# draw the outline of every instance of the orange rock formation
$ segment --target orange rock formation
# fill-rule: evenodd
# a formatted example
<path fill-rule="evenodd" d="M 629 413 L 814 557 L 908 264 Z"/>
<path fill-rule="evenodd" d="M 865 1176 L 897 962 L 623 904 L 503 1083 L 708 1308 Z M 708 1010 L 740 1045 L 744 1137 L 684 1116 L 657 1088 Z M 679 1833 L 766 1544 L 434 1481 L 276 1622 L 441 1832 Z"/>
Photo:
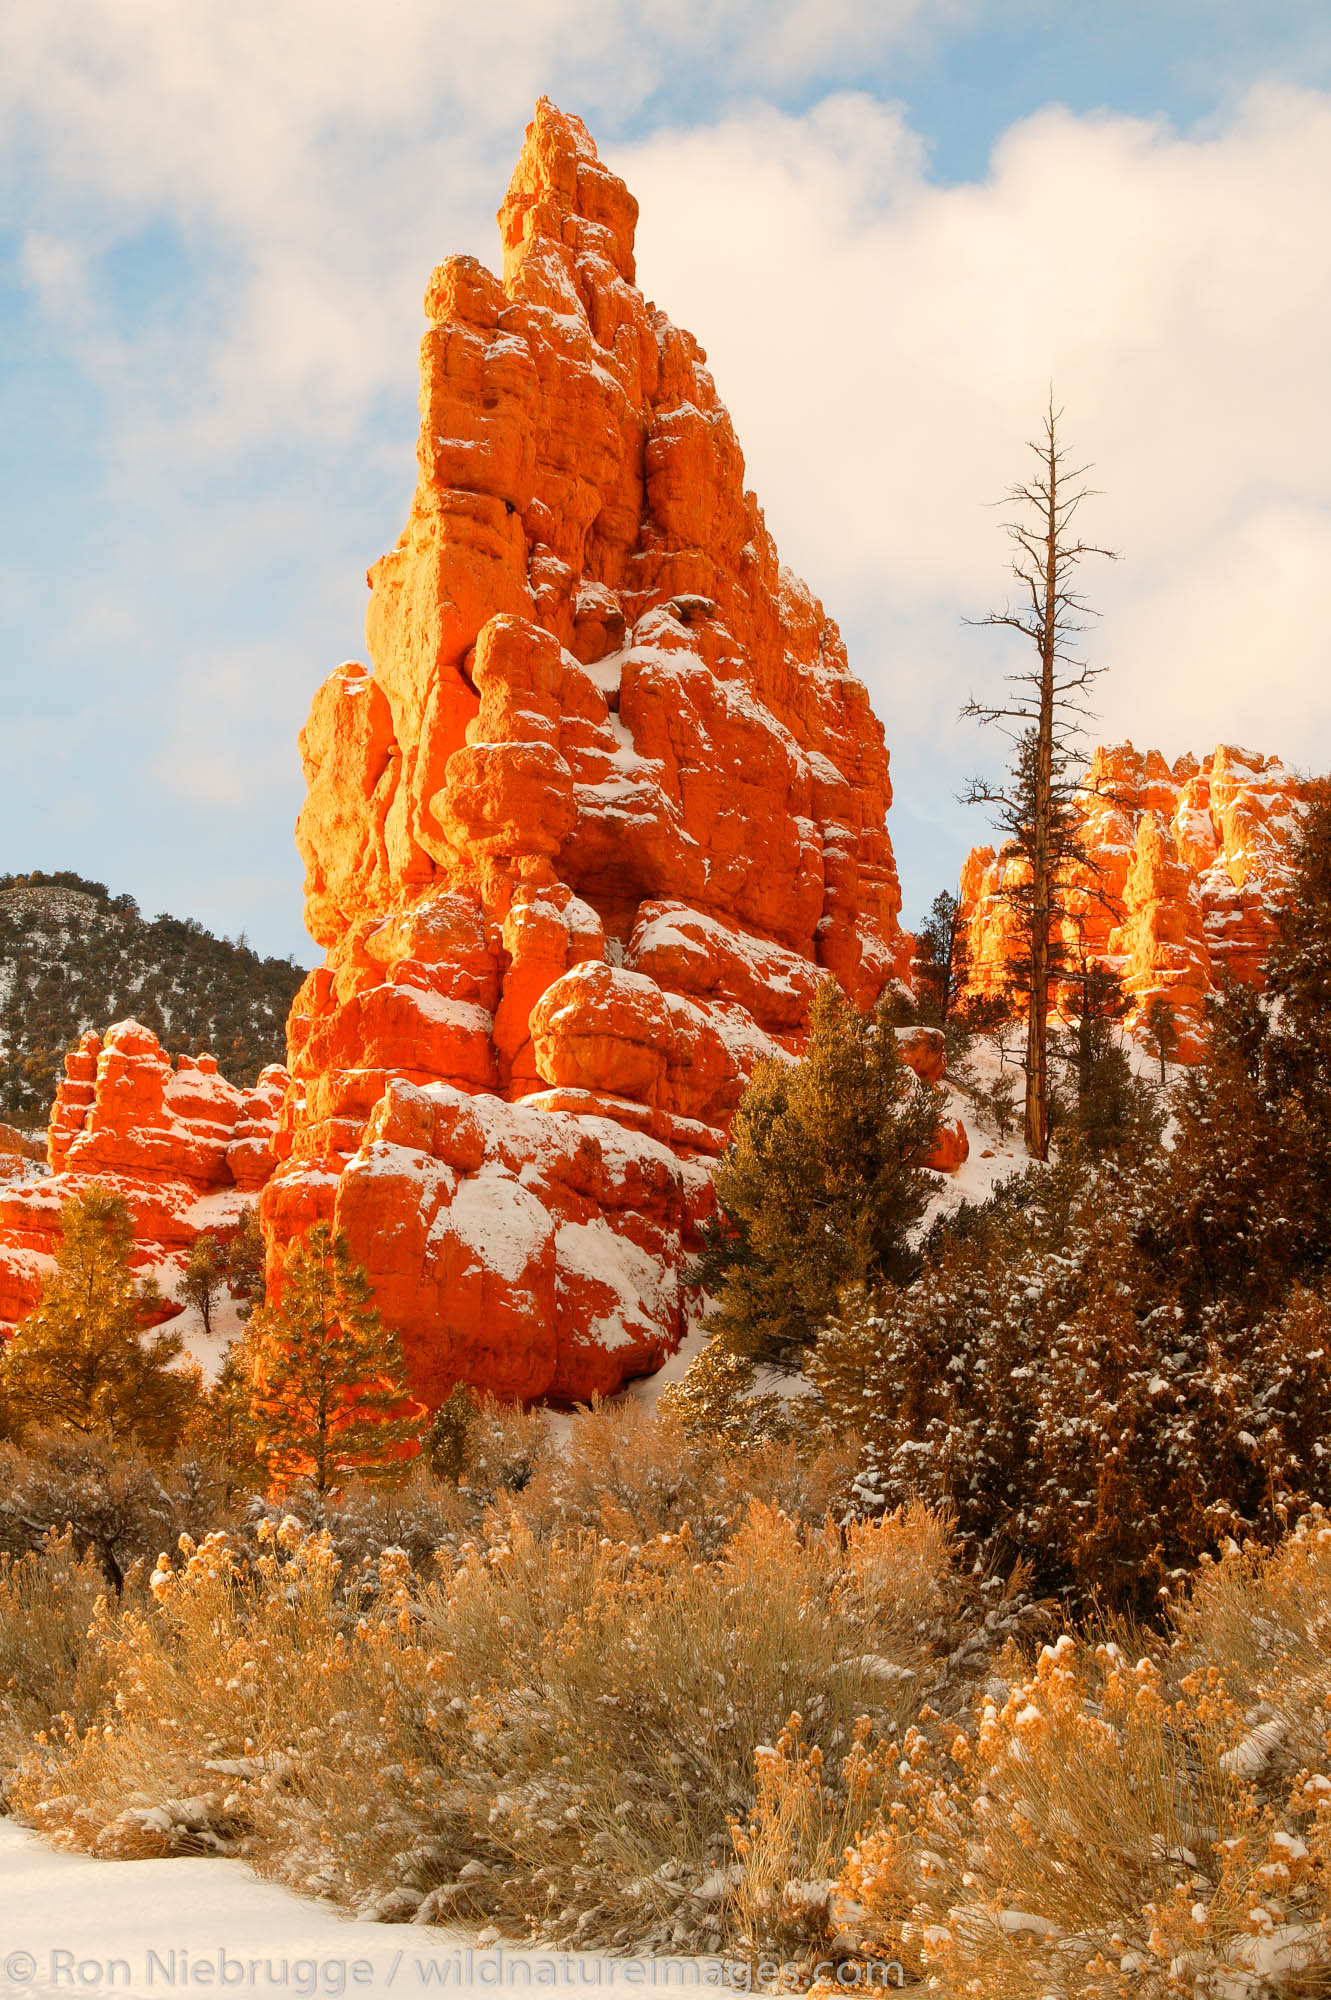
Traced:
<path fill-rule="evenodd" d="M 34 1161 L 45 1159 L 44 1149 L 26 1133 L 0 1121 L 0 1179 L 15 1179 L 26 1180 L 32 1178 Z"/>
<path fill-rule="evenodd" d="M 182 1264 L 192 1242 L 207 1229 L 225 1237 L 235 1226 L 243 1202 L 253 1199 L 274 1167 L 273 1141 L 288 1078 L 281 1066 L 267 1067 L 252 1090 L 238 1089 L 221 1076 L 213 1056 L 180 1057 L 175 1068 L 154 1034 L 134 1021 L 114 1025 L 103 1037 L 88 1033 L 68 1056 L 50 1120 L 47 1150 L 49 1176 L 26 1185 L 0 1188 L 0 1324 L 19 1321 L 36 1303 L 58 1239 L 59 1205 L 95 1181 L 124 1195 L 134 1220 L 136 1269 Z"/>
<path fill-rule="evenodd" d="M 1083 839 L 1097 871 L 1073 892 L 1065 939 L 1072 957 L 1081 951 L 1118 971 L 1133 1002 L 1128 1028 L 1140 1033 L 1152 999 L 1163 994 L 1173 1010 L 1184 1060 L 1199 1054 L 1204 1006 L 1222 971 L 1243 982 L 1259 983 L 1276 916 L 1288 886 L 1290 847 L 1307 794 L 1300 780 L 1280 760 L 1221 745 L 1204 765 L 1188 754 L 1170 766 L 1158 751 L 1140 753 L 1127 743 L 1095 750 L 1079 800 Z M 973 849 L 962 870 L 961 887 L 972 989 L 991 993 L 1001 988 L 1016 952 L 1013 912 L 1000 893 L 1023 865 L 1014 850 Z"/>
<path fill-rule="evenodd" d="M 440 265 L 426 290 L 417 491 L 399 544 L 371 570 L 366 640 L 374 667 L 343 665 L 318 692 L 301 743 L 309 794 L 298 825 L 310 929 L 327 954 L 296 1000 L 288 1030 L 293 1079 L 262 1214 L 278 1245 L 320 1215 L 336 1219 L 405 1344 L 418 1393 L 435 1402 L 460 1378 L 517 1397 L 583 1398 L 655 1367 L 683 1331 L 685 1242 L 708 1198 L 708 1170 L 756 1057 L 800 1048 L 814 987 L 830 971 L 863 1004 L 906 966 L 897 880 L 884 820 L 891 793 L 883 734 L 824 607 L 779 562 L 700 346 L 645 299 L 634 282 L 634 198 L 603 164 L 581 123 L 541 101 L 501 212 L 503 280 L 464 256 Z"/>

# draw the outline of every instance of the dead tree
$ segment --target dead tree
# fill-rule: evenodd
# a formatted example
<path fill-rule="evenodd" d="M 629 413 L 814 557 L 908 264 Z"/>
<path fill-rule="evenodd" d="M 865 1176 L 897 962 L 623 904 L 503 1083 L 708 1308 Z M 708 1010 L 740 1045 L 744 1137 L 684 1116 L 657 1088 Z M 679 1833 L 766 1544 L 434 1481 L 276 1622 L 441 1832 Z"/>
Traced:
<path fill-rule="evenodd" d="M 1078 564 L 1087 555 L 1116 556 L 1112 550 L 1076 539 L 1071 525 L 1080 505 L 1094 491 L 1080 483 L 1089 467 L 1068 468 L 1056 433 L 1060 418 L 1050 398 L 1041 439 L 1029 441 L 1040 468 L 1028 483 L 1012 487 L 1004 498 L 1020 511 L 1004 525 L 1013 547 L 1012 570 L 1023 590 L 1018 606 L 968 622 L 1012 628 L 1034 645 L 1036 662 L 1005 677 L 1009 692 L 999 702 L 968 700 L 961 715 L 998 728 L 1013 743 L 1013 758 L 1003 781 L 973 780 L 964 801 L 996 809 L 998 826 L 1024 859 L 1024 877 L 999 891 L 1017 914 L 1021 956 L 1013 971 L 1015 984 L 1027 999 L 1025 1145 L 1031 1158 L 1047 1158 L 1049 1135 L 1048 1013 L 1062 958 L 1063 925 L 1073 873 L 1090 865 L 1080 840 L 1075 765 L 1090 711 L 1085 692 L 1104 669 L 1090 666 L 1075 651 L 1076 638 L 1096 616 L 1072 584 Z"/>

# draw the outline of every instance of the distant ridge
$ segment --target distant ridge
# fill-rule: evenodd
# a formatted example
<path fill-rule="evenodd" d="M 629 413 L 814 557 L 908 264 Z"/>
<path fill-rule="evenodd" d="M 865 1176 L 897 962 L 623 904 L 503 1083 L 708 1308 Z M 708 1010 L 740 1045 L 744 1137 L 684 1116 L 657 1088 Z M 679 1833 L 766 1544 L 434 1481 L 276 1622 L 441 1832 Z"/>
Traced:
<path fill-rule="evenodd" d="M 84 1032 L 130 1016 L 152 1029 L 170 1053 L 211 1051 L 230 1081 L 247 1087 L 269 1063 L 285 1061 L 285 1018 L 305 972 L 289 958 L 262 958 L 242 942 L 215 937 L 196 921 L 165 915 L 144 919 L 133 896 L 111 896 L 106 886 L 68 871 L 0 875 L 0 1120 L 29 1129 L 45 1124 L 61 1072 L 64 1050 Z"/>

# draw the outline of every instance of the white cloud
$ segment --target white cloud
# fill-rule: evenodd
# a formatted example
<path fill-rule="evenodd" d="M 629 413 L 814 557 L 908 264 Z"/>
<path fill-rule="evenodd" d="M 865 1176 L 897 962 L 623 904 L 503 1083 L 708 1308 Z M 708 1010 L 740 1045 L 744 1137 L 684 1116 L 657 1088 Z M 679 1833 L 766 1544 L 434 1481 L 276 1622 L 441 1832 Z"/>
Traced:
<path fill-rule="evenodd" d="M 126 425 L 143 441 L 167 383 L 180 406 L 171 425 L 173 451 L 240 452 L 273 426 L 359 422 L 375 392 L 399 377 L 418 324 L 420 299 L 432 263 L 458 247 L 493 255 L 492 216 L 536 97 L 546 90 L 569 109 L 619 124 L 664 84 L 705 59 L 707 86 L 787 84 L 877 59 L 899 39 L 959 18 L 969 0 L 629 0 L 510 0 L 500 9 L 462 0 L 396 0 L 375 11 L 353 0 L 227 0 L 224 6 L 186 6 L 174 0 L 13 0 L 0 14 L 0 161 L 8 151 L 11 203 L 38 245 L 62 234 L 68 254 L 88 255 L 149 226 L 168 225 L 199 269 L 185 343 L 144 340 L 118 385 Z M 89 371 L 105 382 L 116 361 L 75 325 L 62 329 Z M 50 286 L 43 288 L 59 321 L 68 318 Z"/>
<path fill-rule="evenodd" d="M 68 318 L 86 314 L 89 301 L 89 260 L 85 246 L 72 239 L 32 230 L 22 240 L 19 251 L 19 269 L 23 279 L 39 300 L 43 311 L 53 318 Z"/>
<path fill-rule="evenodd" d="M 898 44 L 921 41 L 977 11 L 977 0 L 806 0 L 769 0 L 769 4 L 746 5 L 740 0 L 667 0 L 663 6 L 620 8 L 621 18 L 633 20 L 635 31 L 654 42 L 663 55 L 672 47 L 706 50 L 708 63 L 720 65 L 735 84 L 778 89 L 795 83 L 803 85 L 868 65 Z"/>
<path fill-rule="evenodd" d="M 1002 601 L 1005 582 L 1001 513 L 987 507 L 1018 477 L 1052 379 L 1073 449 L 1096 462 L 1086 524 L 1127 560 L 1087 572 L 1088 594 L 1106 615 L 1090 646 L 1111 670 L 1099 688 L 1105 730 L 1179 749 L 1234 735 L 1306 760 L 1331 763 L 1331 701 L 1322 599 L 1331 512 L 1331 98 L 1311 91 L 1255 90 L 1231 122 L 1196 139 L 1138 120 L 1046 110 L 1007 132 L 982 185 L 931 186 L 900 113 L 862 97 L 835 97 L 800 119 L 755 106 L 706 131 L 668 132 L 612 154 L 641 199 L 641 280 L 704 339 L 784 555 L 807 573 L 852 632 L 893 740 L 898 778 L 925 808 L 919 774 L 974 761 L 978 746 L 948 727 L 961 696 L 1000 668 L 992 635 L 958 632 L 958 616 Z"/>
<path fill-rule="evenodd" d="M 982 183 L 940 187 L 903 112 L 862 93 L 834 91 L 801 117 L 733 96 L 852 75 L 899 42 L 981 9 L 979 0 L 514 0 L 495 10 L 464 0 L 234 0 L 208 7 L 163 0 L 14 0 L 0 12 L 0 110 L 11 213 L 24 233 L 23 274 L 61 343 L 99 390 L 108 548 L 155 516 L 158 543 L 121 564 L 132 585 L 77 578 L 67 606 L 85 642 L 91 606 L 131 631 L 139 591 L 194 593 L 204 630 L 183 633 L 141 746 L 144 771 L 219 808 L 287 779 L 256 747 L 256 703 L 297 709 L 314 677 L 302 650 L 237 630 L 235 655 L 206 627 L 220 598 L 239 599 L 273 551 L 307 578 L 308 633 L 329 629 L 328 552 L 347 547 L 351 465 L 385 488 L 382 452 L 400 453 L 403 500 L 411 482 L 410 405 L 421 295 L 431 264 L 455 248 L 497 258 L 492 218 L 534 99 L 543 90 L 586 117 L 641 201 L 639 272 L 646 289 L 705 342 L 782 549 L 842 619 L 888 726 L 901 805 L 961 848 L 971 828 L 949 804 L 957 777 L 984 749 L 953 725 L 960 698 L 1000 670 L 998 642 L 959 623 L 1003 597 L 1005 548 L 992 502 L 1017 477 L 1051 377 L 1103 496 L 1087 519 L 1127 560 L 1086 581 L 1101 607 L 1104 729 L 1175 750 L 1228 736 L 1331 764 L 1331 697 L 1319 594 L 1331 533 L 1331 97 L 1265 88 L 1192 137 L 1148 121 L 1047 109 L 1008 130 Z M 692 80 L 733 107 L 718 123 L 627 144 L 605 138 L 663 87 L 675 105 Z M 153 229 L 169 243 L 170 294 L 151 312 L 116 278 L 114 252 Z M 380 553 L 401 523 L 386 517 L 347 572 Z M 300 609 L 289 592 L 278 630 L 297 629 Z"/>

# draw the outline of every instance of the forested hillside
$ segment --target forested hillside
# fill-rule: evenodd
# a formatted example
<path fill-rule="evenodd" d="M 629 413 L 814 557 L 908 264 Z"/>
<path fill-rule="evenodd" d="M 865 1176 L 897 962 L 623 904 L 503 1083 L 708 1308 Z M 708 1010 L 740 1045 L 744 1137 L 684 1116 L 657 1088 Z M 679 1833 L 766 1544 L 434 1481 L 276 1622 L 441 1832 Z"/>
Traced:
<path fill-rule="evenodd" d="M 111 896 L 105 885 L 68 872 L 0 875 L 0 1120 L 28 1127 L 45 1123 L 67 1046 L 83 1032 L 131 1015 L 155 1032 L 170 1052 L 210 1050 L 231 1082 L 251 1084 L 264 1064 L 285 1060 L 285 1020 L 304 971 L 290 959 L 262 958 L 244 944 L 213 936 L 197 922 L 164 914 L 145 920 L 131 895 Z"/>

